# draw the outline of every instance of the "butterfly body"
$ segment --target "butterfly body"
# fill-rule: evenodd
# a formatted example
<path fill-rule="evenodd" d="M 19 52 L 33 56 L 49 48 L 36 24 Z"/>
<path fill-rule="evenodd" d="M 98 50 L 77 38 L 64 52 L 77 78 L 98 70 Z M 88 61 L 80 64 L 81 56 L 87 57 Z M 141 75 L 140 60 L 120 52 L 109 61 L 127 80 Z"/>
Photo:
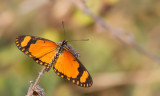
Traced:
<path fill-rule="evenodd" d="M 16 44 L 18 48 L 35 61 L 41 65 L 45 65 L 48 72 L 53 66 L 53 70 L 61 77 L 66 79 L 79 86 L 84 87 L 89 87 L 91 86 L 93 82 L 91 77 L 87 70 L 86 69 L 78 59 L 79 53 L 78 53 L 69 45 L 67 45 L 67 41 L 63 40 L 62 42 L 56 43 L 52 41 L 40 37 L 30 36 L 18 36 L 20 37 L 16 38 Z"/>

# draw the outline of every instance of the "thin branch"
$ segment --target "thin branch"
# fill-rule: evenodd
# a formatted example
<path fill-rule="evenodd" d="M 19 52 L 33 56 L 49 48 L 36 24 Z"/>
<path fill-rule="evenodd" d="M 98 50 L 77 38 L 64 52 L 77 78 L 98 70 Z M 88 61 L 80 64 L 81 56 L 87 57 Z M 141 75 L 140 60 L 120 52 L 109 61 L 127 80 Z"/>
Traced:
<path fill-rule="evenodd" d="M 33 81 L 30 81 L 30 86 L 28 90 L 28 94 L 27 92 L 28 95 L 30 93 L 33 86 Z"/>
<path fill-rule="evenodd" d="M 46 66 L 45 68 L 42 68 L 44 69 L 40 72 L 38 77 L 37 78 L 35 83 L 32 88 L 30 92 L 28 92 L 27 96 L 32 96 L 33 92 L 35 88 L 39 82 L 42 76 L 46 70 Z M 30 88 L 29 89 L 30 91 Z"/>
<path fill-rule="evenodd" d="M 145 50 L 140 46 L 135 41 L 132 34 L 128 34 L 128 35 L 124 32 L 126 31 L 121 30 L 118 28 L 113 27 L 108 23 L 102 19 L 101 18 L 101 17 L 97 15 L 92 13 L 91 11 L 87 6 L 85 2 L 85 0 L 68 0 L 70 1 L 75 5 L 82 11 L 87 15 L 91 17 L 95 22 L 96 23 L 97 23 L 102 27 L 108 31 L 106 32 L 108 32 L 114 37 L 116 37 L 114 38 L 120 41 L 120 42 L 132 47 L 133 48 L 140 53 L 153 60 L 159 63 L 160 63 L 160 57 L 156 56 L 149 52 Z"/>

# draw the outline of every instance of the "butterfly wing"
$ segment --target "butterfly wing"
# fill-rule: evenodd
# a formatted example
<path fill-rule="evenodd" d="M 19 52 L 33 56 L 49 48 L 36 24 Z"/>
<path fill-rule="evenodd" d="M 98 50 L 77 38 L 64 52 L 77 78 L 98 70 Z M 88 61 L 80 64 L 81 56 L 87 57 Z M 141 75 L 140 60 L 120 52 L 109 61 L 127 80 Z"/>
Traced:
<path fill-rule="evenodd" d="M 53 68 L 54 70 L 57 74 L 57 75 L 61 76 L 61 77 L 73 82 L 75 84 L 82 87 L 89 87 L 91 86 L 93 82 L 92 83 L 92 79 L 90 75 L 86 69 L 77 58 L 72 55 L 69 51 L 65 50 L 63 51 L 65 52 L 60 53 L 60 54 Z"/>
<path fill-rule="evenodd" d="M 30 57 L 31 57 L 38 63 L 42 65 L 46 65 L 50 64 L 51 61 L 52 63 L 52 60 L 56 54 L 57 43 L 56 45 L 56 43 L 43 38 L 32 36 L 20 36 L 16 38 L 16 46 L 23 52 Z"/>

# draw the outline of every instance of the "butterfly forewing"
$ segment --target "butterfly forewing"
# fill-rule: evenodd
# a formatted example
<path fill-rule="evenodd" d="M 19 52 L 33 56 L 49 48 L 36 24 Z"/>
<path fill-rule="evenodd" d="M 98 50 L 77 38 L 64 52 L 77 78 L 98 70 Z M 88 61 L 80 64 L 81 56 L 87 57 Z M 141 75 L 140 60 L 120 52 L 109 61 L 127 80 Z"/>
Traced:
<path fill-rule="evenodd" d="M 55 49 L 57 48 L 57 44 L 49 40 L 43 38 L 31 36 L 20 36 L 16 38 L 16 43 L 17 47 L 27 55 L 32 58 L 38 63 L 42 65 L 47 65 L 51 62 L 54 57 L 56 53 Z"/>
<path fill-rule="evenodd" d="M 54 68 L 54 70 L 57 74 L 57 75 L 61 76 L 61 77 L 66 79 L 79 86 L 84 87 L 89 87 L 91 86 L 93 82 L 92 83 L 92 79 L 90 75 L 86 69 L 77 58 L 72 55 L 69 51 L 65 50 L 62 54 L 59 55 L 59 57 L 54 65 L 53 70 Z"/>

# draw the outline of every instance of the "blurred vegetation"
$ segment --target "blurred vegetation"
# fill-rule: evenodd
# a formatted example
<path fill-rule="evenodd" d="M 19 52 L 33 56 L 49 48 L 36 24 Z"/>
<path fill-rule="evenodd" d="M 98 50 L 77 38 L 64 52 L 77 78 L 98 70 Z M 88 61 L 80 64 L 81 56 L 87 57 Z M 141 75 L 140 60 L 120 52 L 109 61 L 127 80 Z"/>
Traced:
<path fill-rule="evenodd" d="M 64 38 L 63 29 L 61 24 L 62 20 L 65 22 L 66 38 L 68 40 L 77 40 L 89 38 L 89 41 L 85 42 L 70 42 L 77 52 L 80 52 L 80 58 L 79 58 L 90 73 L 93 79 L 93 87 L 89 88 L 81 88 L 67 81 L 62 79 L 51 70 L 43 75 L 42 79 L 40 81 L 39 85 L 44 89 L 46 96 L 160 96 L 160 65 L 156 62 L 135 51 L 134 48 L 129 47 L 121 43 L 113 37 L 105 30 L 88 16 L 67 0 L 5 0 L 1 0 L 0 3 L 0 96 L 25 96 L 30 85 L 29 81 L 35 80 L 39 73 L 43 67 L 37 64 L 18 49 L 15 44 L 15 38 L 20 35 L 30 35 L 42 37 L 57 42 L 61 42 Z M 141 45 L 145 49 L 152 53 L 160 56 L 160 20 L 160 0 L 86 0 L 87 5 L 92 11 L 94 13 L 98 15 L 115 27 L 121 28 L 133 34 L 137 43 Z"/>

